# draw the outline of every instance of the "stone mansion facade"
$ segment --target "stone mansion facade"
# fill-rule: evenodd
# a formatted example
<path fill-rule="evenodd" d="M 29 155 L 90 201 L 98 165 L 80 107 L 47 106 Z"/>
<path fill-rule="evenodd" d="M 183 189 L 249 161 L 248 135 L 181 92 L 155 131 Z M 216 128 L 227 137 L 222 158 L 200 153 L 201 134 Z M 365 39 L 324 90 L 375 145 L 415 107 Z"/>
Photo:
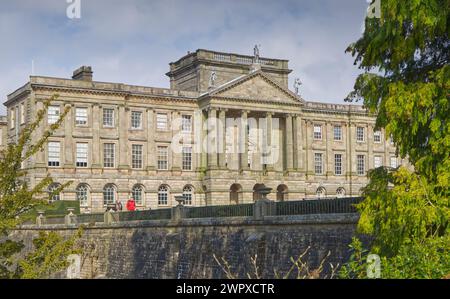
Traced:
<path fill-rule="evenodd" d="M 46 147 L 26 162 L 30 184 L 33 185 L 50 173 L 57 185 L 73 181 L 55 200 L 79 200 L 84 213 L 105 211 L 105 205 L 119 200 L 124 201 L 131 197 L 135 198 L 138 209 L 159 208 L 177 205 L 174 196 L 184 194 L 189 205 L 215 205 L 252 202 L 257 196 L 255 190 L 264 185 L 274 189 L 268 198 L 275 200 L 297 200 L 307 198 L 353 196 L 360 194 L 360 189 L 367 184 L 367 170 L 383 165 L 395 167 L 402 162 L 395 155 L 395 148 L 382 131 L 374 131 L 375 120 L 362 106 L 320 103 L 307 101 L 288 88 L 288 75 L 291 71 L 286 60 L 264 58 L 203 50 L 197 50 L 170 64 L 170 89 L 158 88 L 94 81 L 92 68 L 83 66 L 74 72 L 72 79 L 32 76 L 26 84 L 9 95 L 6 102 L 7 118 L 0 118 L 1 146 L 14 140 L 22 127 L 33 120 L 36 112 L 43 107 L 43 101 L 55 94 L 60 95 L 49 108 L 38 135 L 43 133 L 47 125 L 55 122 L 66 107 L 71 108 L 61 127 L 50 139 Z M 237 146 L 239 150 L 231 150 L 236 140 L 244 140 Z M 272 162 L 266 159 L 266 148 L 274 158 Z M 179 143 L 181 150 L 172 150 L 173 143 Z M 183 136 L 180 140 L 174 141 L 176 136 Z"/>

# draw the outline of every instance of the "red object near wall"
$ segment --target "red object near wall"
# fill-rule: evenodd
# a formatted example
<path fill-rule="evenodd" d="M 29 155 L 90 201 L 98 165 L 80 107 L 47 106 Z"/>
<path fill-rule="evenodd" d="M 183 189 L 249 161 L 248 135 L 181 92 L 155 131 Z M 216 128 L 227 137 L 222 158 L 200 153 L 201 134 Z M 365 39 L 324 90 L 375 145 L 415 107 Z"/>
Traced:
<path fill-rule="evenodd" d="M 126 207 L 128 211 L 135 211 L 136 207 L 135 202 L 133 199 L 129 199 L 127 202 Z"/>

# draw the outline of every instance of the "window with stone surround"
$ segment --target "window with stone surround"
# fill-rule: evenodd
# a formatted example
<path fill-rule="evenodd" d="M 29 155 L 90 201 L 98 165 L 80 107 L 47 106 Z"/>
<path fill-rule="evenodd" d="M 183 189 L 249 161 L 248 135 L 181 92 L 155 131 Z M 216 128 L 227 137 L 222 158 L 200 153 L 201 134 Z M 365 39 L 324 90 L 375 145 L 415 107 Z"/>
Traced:
<path fill-rule="evenodd" d="M 113 143 L 104 143 L 103 146 L 103 163 L 105 168 L 111 168 L 115 167 L 115 144 Z"/>
<path fill-rule="evenodd" d="M 339 187 L 336 191 L 336 195 L 338 198 L 342 198 L 346 196 L 345 195 L 346 193 L 344 188 L 343 187 Z"/>
<path fill-rule="evenodd" d="M 382 157 L 380 156 L 374 156 L 374 168 L 377 168 L 382 166 Z"/>
<path fill-rule="evenodd" d="M 10 127 L 11 129 L 15 128 L 15 109 L 13 108 L 11 109 L 10 110 Z"/>
<path fill-rule="evenodd" d="M 132 168 L 135 169 L 142 169 L 143 167 L 143 145 L 133 144 L 132 147 Z"/>
<path fill-rule="evenodd" d="M 89 189 L 86 184 L 80 184 L 76 189 L 76 198 L 79 202 L 81 207 L 82 206 L 88 206 Z"/>
<path fill-rule="evenodd" d="M 138 111 L 132 111 L 131 114 L 131 128 L 134 129 L 142 129 L 142 112 Z"/>
<path fill-rule="evenodd" d="M 157 149 L 157 158 L 158 158 L 157 162 L 158 170 L 168 170 L 168 147 L 166 146 L 158 146 Z"/>
<path fill-rule="evenodd" d="M 342 175 L 342 154 L 335 154 L 335 175 Z"/>
<path fill-rule="evenodd" d="M 48 166 L 51 167 L 59 167 L 60 165 L 60 142 L 48 142 Z"/>
<path fill-rule="evenodd" d="M 381 131 L 377 130 L 378 131 L 374 131 L 374 143 L 381 143 Z"/>
<path fill-rule="evenodd" d="M 60 107 L 58 106 L 49 106 L 47 112 L 47 116 L 48 124 L 55 124 L 58 120 L 60 116 Z"/>
<path fill-rule="evenodd" d="M 75 124 L 79 126 L 82 126 L 87 125 L 88 121 L 88 113 L 87 108 L 85 108 L 77 107 L 75 113 Z"/>
<path fill-rule="evenodd" d="M 158 205 L 168 205 L 169 190 L 167 186 L 165 185 L 163 185 L 159 187 L 158 192 Z"/>
<path fill-rule="evenodd" d="M 192 170 L 192 147 L 188 147 L 183 147 L 182 150 L 182 169 L 185 170 Z"/>
<path fill-rule="evenodd" d="M 186 133 L 190 133 L 192 130 L 192 116 L 190 115 L 182 115 L 182 132 Z"/>
<path fill-rule="evenodd" d="M 61 200 L 61 193 L 56 191 L 61 188 L 61 185 L 58 183 L 52 183 L 48 188 L 48 193 L 50 197 L 50 200 L 48 201 L 52 202 Z"/>
<path fill-rule="evenodd" d="M 334 140 L 337 141 L 341 141 L 342 139 L 342 126 L 338 125 L 335 125 L 334 128 Z"/>
<path fill-rule="evenodd" d="M 106 184 L 103 190 L 103 202 L 104 206 L 105 206 L 109 204 L 114 204 L 116 200 L 115 201 L 116 194 L 116 190 L 115 186 L 111 184 Z"/>
<path fill-rule="evenodd" d="M 395 168 L 399 167 L 398 166 L 398 164 L 397 157 L 393 156 L 391 157 L 390 158 L 390 167 Z"/>
<path fill-rule="evenodd" d="M 132 197 L 137 205 L 143 205 L 143 187 L 140 185 L 135 185 L 132 190 Z"/>
<path fill-rule="evenodd" d="M 103 108 L 103 126 L 106 127 L 114 127 L 114 109 L 110 108 Z"/>
<path fill-rule="evenodd" d="M 389 138 L 389 141 L 391 145 L 394 145 L 395 144 L 394 141 L 392 133 Z"/>
<path fill-rule="evenodd" d="M 313 136 L 315 140 L 321 140 L 322 138 L 322 126 L 317 124 L 315 124 L 313 130 L 314 130 L 313 132 Z"/>
<path fill-rule="evenodd" d="M 356 136 L 357 142 L 364 142 L 365 140 L 365 128 L 363 127 L 357 127 L 356 130 Z"/>
<path fill-rule="evenodd" d="M 20 123 L 23 124 L 24 124 L 26 120 L 25 117 L 26 119 L 25 107 L 25 103 L 21 103 L 20 106 Z"/>
<path fill-rule="evenodd" d="M 76 143 L 76 167 L 87 167 L 88 165 L 88 143 Z"/>
<path fill-rule="evenodd" d="M 357 155 L 357 175 L 365 175 L 365 156 L 363 155 Z"/>
<path fill-rule="evenodd" d="M 167 113 L 157 113 L 156 118 L 156 124 L 157 130 L 167 130 L 168 128 L 168 117 Z"/>
<path fill-rule="evenodd" d="M 323 174 L 323 160 L 322 158 L 323 154 L 321 153 L 315 153 L 314 156 L 314 160 L 315 174 L 319 175 Z"/>
<path fill-rule="evenodd" d="M 183 195 L 185 199 L 184 205 L 192 205 L 193 193 L 193 187 L 188 185 L 183 188 Z"/>
<path fill-rule="evenodd" d="M 319 187 L 316 191 L 316 195 L 319 199 L 321 198 L 325 198 L 326 196 L 326 189 L 323 187 Z"/>

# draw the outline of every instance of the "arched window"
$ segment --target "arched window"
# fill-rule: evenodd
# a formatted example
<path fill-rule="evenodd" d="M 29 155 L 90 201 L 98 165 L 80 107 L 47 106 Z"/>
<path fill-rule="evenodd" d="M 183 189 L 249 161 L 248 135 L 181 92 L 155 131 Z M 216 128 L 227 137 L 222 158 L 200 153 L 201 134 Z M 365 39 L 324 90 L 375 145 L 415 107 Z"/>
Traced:
<path fill-rule="evenodd" d="M 339 198 L 345 197 L 345 189 L 343 187 L 339 187 L 336 191 L 336 196 Z"/>
<path fill-rule="evenodd" d="M 233 204 L 238 204 L 243 201 L 242 200 L 243 193 L 242 192 L 242 186 L 239 184 L 235 183 L 230 186 L 230 203 Z"/>
<path fill-rule="evenodd" d="M 286 185 L 282 184 L 277 187 L 277 201 L 283 201 L 287 200 L 288 193 L 288 189 Z"/>
<path fill-rule="evenodd" d="M 183 195 L 185 198 L 185 205 L 190 205 L 192 204 L 193 192 L 193 187 L 188 185 L 183 188 Z"/>
<path fill-rule="evenodd" d="M 168 201 L 169 191 L 168 186 L 164 185 L 163 185 L 159 187 L 158 192 L 158 205 L 168 205 Z"/>
<path fill-rule="evenodd" d="M 88 186 L 85 184 L 80 184 L 76 189 L 76 198 L 79 202 L 81 207 L 82 206 L 86 206 L 88 205 L 88 201 L 89 191 Z"/>
<path fill-rule="evenodd" d="M 143 187 L 140 185 L 135 185 L 132 189 L 132 197 L 137 205 L 143 205 Z"/>
<path fill-rule="evenodd" d="M 319 198 L 322 198 L 326 197 L 326 191 L 324 187 L 319 187 L 316 192 L 316 196 Z"/>
<path fill-rule="evenodd" d="M 104 187 L 103 192 L 103 202 L 105 206 L 109 204 L 114 204 L 115 202 L 115 198 L 116 194 L 114 185 L 110 184 L 108 184 Z"/>
<path fill-rule="evenodd" d="M 50 198 L 50 202 L 58 201 L 61 200 L 60 193 L 53 193 L 61 187 L 61 185 L 57 183 L 53 183 L 48 187 L 48 191 Z"/>

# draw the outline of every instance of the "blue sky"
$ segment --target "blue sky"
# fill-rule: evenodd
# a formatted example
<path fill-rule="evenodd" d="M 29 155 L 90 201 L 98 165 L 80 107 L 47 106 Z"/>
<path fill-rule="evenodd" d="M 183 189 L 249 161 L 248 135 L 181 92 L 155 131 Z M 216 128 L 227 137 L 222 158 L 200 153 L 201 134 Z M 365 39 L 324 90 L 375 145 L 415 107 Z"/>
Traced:
<path fill-rule="evenodd" d="M 5 102 L 7 95 L 28 81 L 33 59 L 36 75 L 70 78 L 72 71 L 82 65 L 92 65 L 94 73 L 94 80 L 160 87 L 169 87 L 169 79 L 164 75 L 169 69 L 168 63 L 199 48 L 252 55 L 254 44 L 261 44 L 260 55 L 264 57 L 288 59 L 290 68 L 294 70 L 290 76 L 290 89 L 296 76 L 303 82 L 300 93 L 306 100 L 343 103 L 343 98 L 351 91 L 355 78 L 360 71 L 353 64 L 353 58 L 344 52 L 348 45 L 359 38 L 367 6 L 366 0 L 225 0 L 221 1 L 211 0 L 168 0 L 160 1 L 138 0 L 81 0 L 81 19 L 70 19 L 66 16 L 67 0 L 16 0 L 2 2 L 0 9 L 0 38 L 2 42 L 0 49 L 0 101 Z M 4 113 L 5 109 L 1 104 L 0 113 Z"/>

